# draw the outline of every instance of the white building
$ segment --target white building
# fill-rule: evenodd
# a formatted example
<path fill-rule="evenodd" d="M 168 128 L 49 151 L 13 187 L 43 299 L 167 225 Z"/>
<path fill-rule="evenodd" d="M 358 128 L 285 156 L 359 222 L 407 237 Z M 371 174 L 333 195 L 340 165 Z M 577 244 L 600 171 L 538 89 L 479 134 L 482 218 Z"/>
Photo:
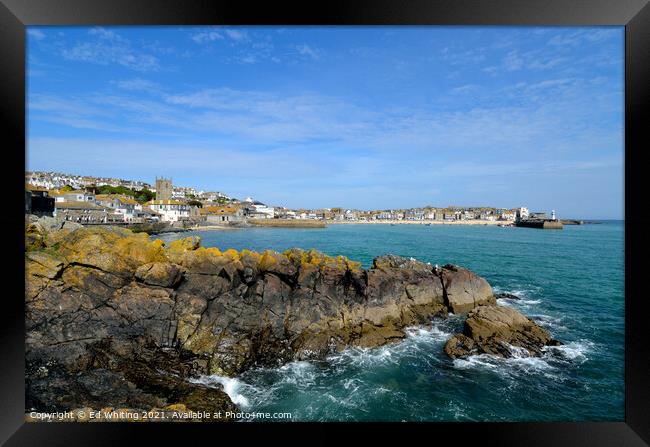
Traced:
<path fill-rule="evenodd" d="M 530 213 L 527 207 L 521 207 L 516 210 L 516 218 L 519 219 L 526 219 L 529 217 Z"/>
<path fill-rule="evenodd" d="M 178 189 L 174 189 L 172 192 L 172 199 L 185 199 L 186 197 L 186 193 L 184 190 Z"/>
<path fill-rule="evenodd" d="M 146 204 L 151 210 L 160 215 L 161 221 L 166 222 L 176 222 L 190 218 L 190 205 L 174 200 L 153 200 L 146 203 Z"/>
<path fill-rule="evenodd" d="M 275 212 L 274 208 L 267 205 L 263 203 L 258 201 L 254 201 L 250 196 L 243 200 L 245 205 L 246 204 L 248 209 L 252 211 L 252 213 L 249 212 L 249 215 L 253 214 L 257 218 L 275 218 Z"/>
<path fill-rule="evenodd" d="M 266 218 L 274 218 L 274 208 L 259 202 L 254 202 L 253 207 L 254 207 L 256 212 L 266 216 Z"/>
<path fill-rule="evenodd" d="M 71 191 L 67 192 L 55 193 L 51 195 L 55 197 L 55 202 L 88 202 L 95 203 L 95 194 L 83 191 Z"/>
<path fill-rule="evenodd" d="M 115 194 L 111 194 L 105 195 L 101 194 L 96 196 L 95 202 L 100 205 L 114 210 L 118 214 L 122 215 L 125 222 L 143 222 L 145 219 L 142 206 L 134 198 Z"/>

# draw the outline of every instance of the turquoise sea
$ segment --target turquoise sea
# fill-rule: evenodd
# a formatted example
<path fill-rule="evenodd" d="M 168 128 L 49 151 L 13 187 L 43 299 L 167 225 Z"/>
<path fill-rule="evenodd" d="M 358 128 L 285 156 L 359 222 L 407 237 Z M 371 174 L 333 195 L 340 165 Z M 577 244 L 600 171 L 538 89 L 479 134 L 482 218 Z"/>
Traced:
<path fill-rule="evenodd" d="M 624 417 L 624 221 L 604 221 L 599 224 L 565 227 L 560 231 L 488 226 L 425 225 L 332 225 L 323 229 L 250 228 L 237 230 L 197 232 L 204 246 L 226 248 L 282 251 L 292 247 L 315 248 L 330 255 L 344 255 L 369 267 L 375 256 L 391 253 L 435 264 L 453 263 L 468 267 L 487 279 L 496 291 L 509 292 L 519 296 L 520 300 L 499 300 L 500 304 L 515 307 L 548 329 L 554 337 L 564 342 L 564 346 L 548 349 L 541 358 L 522 357 L 504 360 L 485 355 L 471 357 L 466 360 L 451 360 L 442 351 L 446 338 L 462 329 L 462 318 L 435 319 L 431 328 L 412 328 L 403 343 L 373 349 L 349 349 L 320 362 L 293 362 L 279 368 L 250 370 L 238 378 L 204 377 L 198 380 L 208 383 L 221 382 L 233 400 L 246 412 L 292 412 L 292 420 L 325 421 L 622 421 Z M 186 235 L 164 235 L 163 240 Z"/>

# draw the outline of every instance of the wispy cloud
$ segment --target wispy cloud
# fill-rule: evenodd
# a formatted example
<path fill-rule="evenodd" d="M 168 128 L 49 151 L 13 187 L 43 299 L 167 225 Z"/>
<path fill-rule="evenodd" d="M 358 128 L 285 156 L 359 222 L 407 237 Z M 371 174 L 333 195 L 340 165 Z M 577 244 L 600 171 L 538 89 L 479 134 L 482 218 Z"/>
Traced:
<path fill-rule="evenodd" d="M 205 28 L 195 32 L 191 35 L 191 39 L 195 42 L 201 44 L 211 43 L 211 42 L 228 40 L 236 42 L 242 42 L 248 40 L 249 36 L 246 30 L 228 27 L 218 26 Z"/>
<path fill-rule="evenodd" d="M 415 206 L 440 202 L 464 204 L 478 196 L 483 204 L 557 206 L 559 201 L 587 203 L 587 198 L 614 194 L 622 183 L 623 112 L 622 41 L 611 37 L 623 33 L 604 29 L 578 33 L 570 29 L 461 32 L 445 30 L 430 34 L 440 38 L 425 40 L 428 30 L 348 32 L 350 46 L 328 36 L 333 31 L 290 28 L 284 32 L 252 27 L 205 27 L 156 33 L 120 28 L 71 29 L 63 35 L 45 28 L 31 37 L 29 68 L 32 77 L 45 70 L 48 74 L 32 81 L 28 94 L 28 165 L 33 168 L 69 170 L 138 178 L 172 175 L 179 184 L 221 189 L 233 195 L 257 195 L 264 201 L 291 206 Z M 539 182 L 552 186 L 540 193 Z"/>
<path fill-rule="evenodd" d="M 35 97 L 31 102 L 34 120 L 48 120 L 67 125 L 88 128 L 94 123 L 96 128 L 111 132 L 135 132 L 186 135 L 188 139 L 198 136 L 218 138 L 223 141 L 237 141 L 241 145 L 276 147 L 287 145 L 298 147 L 316 147 L 320 144 L 337 145 L 363 151 L 395 152 L 407 148 L 411 153 L 431 151 L 450 154 L 457 150 L 479 151 L 489 148 L 499 147 L 518 155 L 540 151 L 556 152 L 567 147 L 601 148 L 616 143 L 617 133 L 611 133 L 617 122 L 603 127 L 604 113 L 616 114 L 603 107 L 605 99 L 589 93 L 598 85 L 590 79 L 556 78 L 533 82 L 521 82 L 508 87 L 489 91 L 477 84 L 466 84 L 449 90 L 449 94 L 455 103 L 467 96 L 469 101 L 479 97 L 482 104 L 459 110 L 436 110 L 425 107 L 367 107 L 345 98 L 309 92 L 282 93 L 270 91 L 242 90 L 226 87 L 172 92 L 144 79 L 138 78 L 116 82 L 124 92 L 148 91 L 149 97 L 127 95 L 122 92 L 92 95 L 83 98 Z M 43 105 L 46 99 L 52 106 L 46 110 Z"/>
<path fill-rule="evenodd" d="M 313 60 L 317 60 L 320 59 L 320 52 L 306 44 L 300 44 L 302 45 L 297 45 L 294 47 L 298 54 L 309 57 Z"/>
<path fill-rule="evenodd" d="M 27 36 L 30 38 L 37 40 L 42 40 L 45 38 L 45 34 L 41 31 L 37 29 L 31 28 L 27 28 Z"/>
<path fill-rule="evenodd" d="M 613 54 L 620 54 L 620 47 L 608 47 L 603 45 L 615 43 L 615 38 L 621 36 L 620 29 L 608 28 L 602 29 L 584 29 L 570 32 L 562 30 L 557 31 L 547 30 L 534 34 L 539 37 L 554 34 L 545 44 L 532 49 L 525 49 L 520 45 L 510 44 L 506 47 L 511 49 L 502 57 L 499 64 L 491 64 L 483 68 L 483 72 L 493 75 L 502 75 L 511 72 L 527 70 L 536 71 L 547 71 L 558 68 L 575 69 L 579 66 L 588 68 L 593 66 L 596 61 L 592 53 L 592 59 L 576 58 L 571 53 L 579 46 L 589 44 L 601 45 L 602 49 L 599 59 L 610 60 Z M 615 57 L 615 62 L 620 64 L 620 57 Z"/>
<path fill-rule="evenodd" d="M 620 36 L 620 34 L 616 28 L 601 28 L 597 29 L 579 30 L 568 33 L 564 33 L 558 34 L 549 39 L 548 44 L 558 46 L 578 46 L 584 43 L 588 43 L 601 42 L 605 40 Z"/>
<path fill-rule="evenodd" d="M 225 28 L 223 31 L 227 37 L 228 36 L 231 39 L 237 41 L 243 41 L 248 39 L 248 34 L 246 31 L 229 28 Z"/>
<path fill-rule="evenodd" d="M 141 91 L 153 93 L 160 92 L 161 86 L 157 83 L 145 79 L 139 78 L 125 80 L 117 81 L 114 83 L 121 89 L 129 91 Z"/>
<path fill-rule="evenodd" d="M 487 59 L 487 49 L 482 47 L 476 48 L 466 49 L 455 46 L 450 47 L 446 45 L 440 52 L 442 59 L 452 66 L 467 65 L 474 65 L 482 62 Z"/>
<path fill-rule="evenodd" d="M 138 71 L 153 71 L 159 69 L 159 61 L 155 56 L 141 52 L 133 48 L 129 40 L 123 37 L 117 33 L 103 28 L 93 28 L 88 33 L 91 39 L 78 43 L 70 48 L 63 48 L 62 53 L 63 57 L 69 60 L 88 62 L 101 65 L 115 64 Z"/>
<path fill-rule="evenodd" d="M 197 43 L 203 43 L 212 42 L 216 40 L 222 40 L 224 39 L 223 35 L 219 32 L 215 30 L 208 30 L 206 31 L 201 31 L 194 34 L 190 37 Z"/>

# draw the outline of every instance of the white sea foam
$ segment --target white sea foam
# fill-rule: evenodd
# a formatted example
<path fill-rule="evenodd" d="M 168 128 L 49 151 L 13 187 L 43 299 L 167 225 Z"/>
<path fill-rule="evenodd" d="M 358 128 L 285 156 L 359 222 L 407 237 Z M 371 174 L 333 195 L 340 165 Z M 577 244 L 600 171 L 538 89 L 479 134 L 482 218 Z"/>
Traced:
<path fill-rule="evenodd" d="M 327 359 L 333 366 L 344 367 L 350 364 L 363 368 L 368 367 L 373 367 L 384 366 L 397 363 L 390 349 L 395 346 L 385 346 L 378 348 L 360 348 L 358 347 L 348 348 L 341 352 L 336 354 L 330 355 Z"/>
<path fill-rule="evenodd" d="M 551 329 L 566 331 L 568 328 L 560 323 L 565 319 L 562 317 L 556 317 L 544 314 L 534 314 L 528 316 L 532 319 L 538 324 L 543 327 Z"/>
<path fill-rule="evenodd" d="M 207 385 L 211 385 L 218 383 L 222 385 L 225 392 L 235 404 L 239 405 L 244 408 L 249 407 L 249 399 L 240 393 L 244 387 L 251 387 L 245 384 L 238 379 L 215 375 L 211 375 L 209 376 L 203 376 L 194 379 L 190 379 L 190 382 Z"/>
<path fill-rule="evenodd" d="M 551 379 L 562 380 L 562 369 L 566 368 L 568 364 L 581 364 L 588 360 L 587 353 L 594 349 L 594 344 L 586 339 L 557 346 L 548 346 L 542 349 L 542 356 L 531 356 L 525 348 L 508 345 L 512 357 L 504 358 L 488 354 L 473 355 L 463 359 L 454 359 L 453 364 L 455 368 L 464 370 L 471 369 L 487 370 L 492 371 L 502 376 L 508 376 L 515 377 L 520 374 L 541 374 Z"/>
<path fill-rule="evenodd" d="M 458 402 L 450 401 L 448 404 L 448 410 L 453 413 L 455 419 L 460 420 L 466 419 L 467 418 L 465 406 L 462 403 Z"/>
<path fill-rule="evenodd" d="M 406 329 L 407 341 L 419 342 L 438 341 L 446 341 L 453 333 L 446 330 L 438 324 L 435 324 L 429 328 L 420 326 L 412 327 Z"/>
<path fill-rule="evenodd" d="M 557 346 L 548 346 L 544 348 L 545 355 L 551 356 L 562 360 L 580 364 L 588 360 L 587 354 L 596 348 L 595 347 L 594 343 L 588 340 L 580 340 Z"/>
<path fill-rule="evenodd" d="M 513 307 L 512 302 L 512 300 L 503 298 L 499 298 L 496 300 L 498 305 L 500 305 L 508 307 Z"/>
<path fill-rule="evenodd" d="M 498 365 L 493 360 L 492 356 L 485 354 L 479 355 L 473 355 L 462 359 L 458 358 L 453 360 L 453 366 L 458 369 L 462 369 L 483 368 L 492 369 L 497 368 Z"/>
<path fill-rule="evenodd" d="M 509 289 L 498 287 L 500 286 L 494 286 L 493 289 L 494 293 L 506 293 L 514 296 L 517 298 L 501 298 L 499 299 L 510 301 L 524 301 L 535 296 L 539 296 L 543 290 L 539 287 L 535 286 L 531 286 L 527 288 L 509 288 Z"/>
<path fill-rule="evenodd" d="M 452 362 L 455 368 L 464 370 L 473 369 L 490 371 L 502 377 L 513 379 L 517 379 L 520 375 L 542 374 L 548 377 L 555 378 L 557 377 L 550 373 L 556 370 L 546 360 L 540 357 L 533 357 L 519 352 L 516 356 L 509 358 L 503 358 L 487 354 L 476 355 L 463 359 L 456 359 Z"/>

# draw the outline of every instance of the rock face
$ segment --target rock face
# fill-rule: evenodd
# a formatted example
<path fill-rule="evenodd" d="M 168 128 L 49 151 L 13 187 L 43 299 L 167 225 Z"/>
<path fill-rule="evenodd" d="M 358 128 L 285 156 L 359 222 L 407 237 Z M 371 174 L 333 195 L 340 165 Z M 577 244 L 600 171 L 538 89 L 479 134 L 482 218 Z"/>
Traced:
<path fill-rule="evenodd" d="M 445 301 L 451 312 L 458 314 L 462 314 L 468 312 L 477 306 L 484 304 L 496 304 L 496 300 L 493 295 L 491 287 L 486 280 L 476 275 L 468 270 L 457 266 L 447 265 L 442 268 L 440 274 L 445 291 Z"/>
<path fill-rule="evenodd" d="M 235 408 L 222 389 L 189 383 L 186 378 L 202 374 L 236 375 L 253 366 L 273 366 L 297 359 L 318 359 L 349 346 L 374 347 L 402 339 L 405 327 L 429 322 L 432 316 L 472 311 L 466 325 L 467 351 L 500 352 L 494 334 L 526 349 L 546 340 L 545 332 L 512 315 L 482 311 L 495 302 L 490 284 L 470 271 L 450 264 L 438 269 L 421 262 L 388 255 L 375 259 L 372 268 L 365 270 L 345 257 L 330 257 L 318 252 L 292 249 L 281 254 L 270 251 L 261 253 L 201 247 L 197 236 L 182 239 L 166 244 L 145 234 L 112 227 L 69 228 L 32 222 L 27 225 L 26 280 L 26 321 L 27 399 L 37 409 L 63 409 L 99 406 L 148 408 L 178 405 L 191 410 Z M 458 348 L 449 348 L 450 355 L 462 355 Z M 508 332 L 502 324 L 516 328 Z"/>
<path fill-rule="evenodd" d="M 466 357 L 475 354 L 491 354 L 503 357 L 510 357 L 524 353 L 528 355 L 539 355 L 543 347 L 549 345 L 558 345 L 558 341 L 553 339 L 547 331 L 517 311 L 509 307 L 489 305 L 477 307 L 471 311 L 465 321 L 463 333 L 452 336 L 447 342 L 444 348 L 445 352 L 452 358 Z"/>

